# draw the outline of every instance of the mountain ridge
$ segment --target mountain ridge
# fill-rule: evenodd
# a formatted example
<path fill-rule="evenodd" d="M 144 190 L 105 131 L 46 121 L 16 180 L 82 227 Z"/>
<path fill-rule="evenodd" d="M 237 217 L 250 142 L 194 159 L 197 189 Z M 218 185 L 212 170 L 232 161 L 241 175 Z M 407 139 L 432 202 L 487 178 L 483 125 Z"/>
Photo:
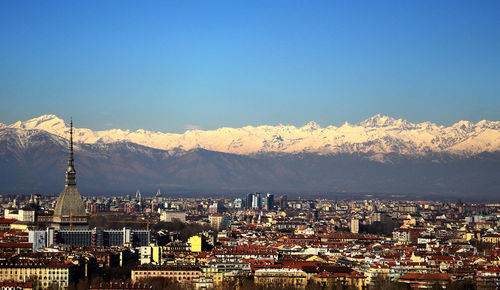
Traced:
<path fill-rule="evenodd" d="M 183 134 L 156 132 L 139 129 L 135 131 L 116 129 L 97 131 L 84 128 L 74 128 L 74 142 L 89 144 L 125 141 L 156 149 L 169 150 L 176 148 L 186 150 L 201 148 L 212 151 L 246 155 L 262 153 L 295 153 L 308 152 L 322 154 L 363 152 L 374 155 L 393 153 L 408 155 L 420 155 L 432 152 L 445 152 L 461 155 L 471 155 L 487 152 L 500 151 L 500 121 L 491 121 L 483 120 L 476 123 L 463 120 L 447 127 L 428 122 L 415 124 L 403 119 L 395 119 L 381 114 L 377 114 L 357 124 L 346 123 L 339 127 L 333 126 L 322 127 L 313 121 L 299 127 L 288 125 L 271 126 L 267 125 L 236 128 L 224 127 L 214 130 L 188 130 Z M 61 119 L 55 115 L 44 115 L 25 121 L 19 121 L 9 125 L 0 125 L 0 128 L 37 129 L 65 138 L 69 135 L 69 126 Z"/>
<path fill-rule="evenodd" d="M 75 143 L 75 164 L 79 189 L 83 194 L 133 192 L 137 189 L 153 191 L 158 188 L 171 192 L 241 192 L 260 191 L 308 193 L 329 192 L 356 192 L 403 193 L 412 194 L 423 193 L 440 198 L 485 196 L 489 198 L 497 198 L 500 185 L 500 152 L 484 152 L 472 156 L 456 155 L 445 152 L 431 152 L 421 155 L 403 155 L 396 153 L 375 154 L 359 152 L 349 153 L 334 153 L 322 155 L 312 152 L 289 153 L 283 152 L 263 152 L 245 155 L 212 151 L 201 148 L 186 150 L 176 148 L 168 150 L 156 149 L 123 140 L 110 143 Z M 65 167 L 67 160 L 68 140 L 43 130 L 35 129 L 3 128 L 0 132 L 0 193 L 24 193 L 35 192 L 56 194 L 63 188 Z"/>

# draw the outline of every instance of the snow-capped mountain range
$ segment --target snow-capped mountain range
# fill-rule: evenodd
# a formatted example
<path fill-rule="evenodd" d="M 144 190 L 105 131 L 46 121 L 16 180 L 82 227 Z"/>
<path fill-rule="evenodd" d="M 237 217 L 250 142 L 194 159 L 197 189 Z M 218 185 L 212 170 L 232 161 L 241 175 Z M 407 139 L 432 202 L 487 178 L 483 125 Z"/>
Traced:
<path fill-rule="evenodd" d="M 417 124 L 380 115 L 376 115 L 356 125 L 346 124 L 339 127 L 331 126 L 324 128 L 313 122 L 300 127 L 282 125 L 235 128 L 222 128 L 210 131 L 190 130 L 182 134 L 163 133 L 159 132 L 118 130 L 97 131 L 81 128 L 75 129 L 75 157 L 79 188 L 84 193 L 135 192 L 136 188 L 155 191 L 159 189 L 177 192 L 241 192 L 262 191 L 307 193 L 328 192 L 346 193 L 351 192 L 406 193 L 413 197 L 427 193 L 430 197 L 498 199 L 500 186 L 500 123 L 496 121 L 481 121 L 476 124 L 464 120 L 448 127 L 436 125 L 428 122 Z M 35 192 L 58 193 L 64 182 L 64 173 L 66 169 L 69 127 L 63 120 L 53 115 L 45 115 L 37 118 L 8 125 L 0 124 L 0 194 Z"/>
<path fill-rule="evenodd" d="M 223 127 L 216 130 L 189 130 L 182 134 L 155 132 L 140 129 L 136 131 L 114 129 L 103 131 L 95 131 L 84 128 L 74 128 L 74 142 L 86 144 L 105 144 L 123 141 L 134 143 L 155 149 L 168 150 L 177 149 L 188 150 L 200 148 L 213 151 L 244 155 L 263 153 L 315 153 L 319 154 L 344 153 L 369 153 L 376 159 L 388 153 L 396 153 L 404 155 L 420 155 L 433 152 L 442 152 L 469 156 L 480 153 L 500 151 L 500 121 L 482 121 L 475 123 L 468 121 L 461 121 L 447 127 L 428 122 L 415 124 L 408 121 L 378 114 L 357 124 L 346 123 L 339 127 L 334 126 L 322 127 L 312 121 L 301 127 L 287 125 L 232 128 Z M 27 121 L 19 121 L 9 125 L 0 123 L 0 128 L 19 129 L 28 135 L 30 130 L 42 130 L 63 138 L 69 138 L 69 125 L 55 115 L 44 115 Z"/>

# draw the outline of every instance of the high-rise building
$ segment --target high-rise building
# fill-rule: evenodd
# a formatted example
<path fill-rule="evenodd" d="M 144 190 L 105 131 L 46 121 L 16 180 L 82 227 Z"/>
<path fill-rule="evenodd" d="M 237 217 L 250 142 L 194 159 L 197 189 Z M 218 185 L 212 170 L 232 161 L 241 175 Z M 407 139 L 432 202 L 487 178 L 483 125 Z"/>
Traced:
<path fill-rule="evenodd" d="M 52 226 L 57 229 L 88 229 L 88 221 L 83 200 L 76 186 L 76 171 L 74 166 L 73 149 L 73 131 L 72 120 L 70 126 L 70 134 L 69 151 L 68 162 L 66 171 L 65 186 L 57 200 L 52 221 Z"/>
<path fill-rule="evenodd" d="M 246 199 L 245 207 L 248 209 L 251 209 L 252 207 L 253 193 L 248 193 Z"/>
<path fill-rule="evenodd" d="M 214 214 L 209 216 L 209 220 L 211 227 L 215 230 L 219 231 L 225 229 L 226 229 L 231 225 L 232 221 L 232 217 L 229 215 L 218 214 Z"/>
<path fill-rule="evenodd" d="M 283 209 L 288 208 L 288 204 L 287 195 L 282 195 L 279 200 L 279 205 L 281 209 Z"/>
<path fill-rule="evenodd" d="M 137 189 L 135 197 L 135 199 L 137 202 L 141 202 L 142 201 L 142 197 L 141 193 L 139 189 Z"/>
<path fill-rule="evenodd" d="M 252 197 L 252 204 L 251 208 L 256 209 L 261 209 L 262 207 L 262 194 L 258 192 L 256 193 L 254 193 Z"/>
<path fill-rule="evenodd" d="M 351 233 L 355 233 L 355 234 L 359 233 L 359 220 L 357 219 L 351 219 L 350 226 Z"/>
<path fill-rule="evenodd" d="M 390 219 L 385 212 L 373 212 L 370 217 L 369 220 L 370 224 L 372 224 L 376 222 L 384 223 L 386 222 Z"/>
<path fill-rule="evenodd" d="M 266 208 L 268 210 L 272 210 L 274 207 L 274 195 L 271 193 L 267 193 L 265 198 L 264 201 L 264 208 Z"/>

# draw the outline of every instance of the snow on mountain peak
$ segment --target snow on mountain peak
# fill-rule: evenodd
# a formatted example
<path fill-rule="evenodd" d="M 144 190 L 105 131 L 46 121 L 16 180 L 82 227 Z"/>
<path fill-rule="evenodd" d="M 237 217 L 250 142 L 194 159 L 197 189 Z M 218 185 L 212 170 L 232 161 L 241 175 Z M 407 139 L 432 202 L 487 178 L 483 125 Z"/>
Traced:
<path fill-rule="evenodd" d="M 359 123 L 358 125 L 367 128 L 373 128 L 394 127 L 398 127 L 402 129 L 409 129 L 414 127 L 414 124 L 402 119 L 395 119 L 391 117 L 385 115 L 379 114 L 377 114 Z"/>
<path fill-rule="evenodd" d="M 474 126 L 474 123 L 471 122 L 466 120 L 462 120 L 458 122 L 454 124 L 453 123 L 453 127 L 461 128 L 465 129 L 463 128 L 469 128 Z"/>
<path fill-rule="evenodd" d="M 311 121 L 309 122 L 302 127 L 301 128 L 302 130 L 309 131 L 313 131 L 319 129 L 321 129 L 321 126 L 315 122 L 313 121 Z"/>
<path fill-rule="evenodd" d="M 367 127 L 382 127 L 391 126 L 395 120 L 396 119 L 391 118 L 391 117 L 380 114 L 377 114 L 359 123 L 360 126 Z"/>
<path fill-rule="evenodd" d="M 28 120 L 24 122 L 19 121 L 9 126 L 15 128 L 31 129 L 35 129 L 48 130 L 48 129 L 55 130 L 59 130 L 63 129 L 63 130 L 67 128 L 67 126 L 63 120 L 55 115 L 50 114 L 46 115 L 43 115 L 39 117 Z"/>
<path fill-rule="evenodd" d="M 93 144 L 97 143 L 130 142 L 157 149 L 170 150 L 177 147 L 186 150 L 197 148 L 215 151 L 239 154 L 251 154 L 263 152 L 276 152 L 289 153 L 310 152 L 322 154 L 339 153 L 353 153 L 358 152 L 384 154 L 393 152 L 403 154 L 424 154 L 428 152 L 452 152 L 458 154 L 474 154 L 484 152 L 500 151 L 500 121 L 481 121 L 476 124 L 468 121 L 461 121 L 449 127 L 441 126 L 428 122 L 414 124 L 402 119 L 395 119 L 384 115 L 378 114 L 358 124 L 346 123 L 340 127 L 328 126 L 324 128 L 312 121 L 301 127 L 289 125 L 270 126 L 266 125 L 256 127 L 250 126 L 239 128 L 224 127 L 214 130 L 189 130 L 182 134 L 156 132 L 139 129 L 135 131 L 114 129 L 103 131 L 94 131 L 83 128 L 74 128 L 74 142 Z M 68 138 L 69 127 L 61 119 L 54 115 L 45 115 L 24 122 L 20 121 L 10 125 L 6 128 L 31 129 L 43 130 L 63 138 Z"/>
<path fill-rule="evenodd" d="M 475 125 L 481 128 L 485 128 L 497 130 L 500 130 L 500 121 L 493 121 L 481 120 Z"/>

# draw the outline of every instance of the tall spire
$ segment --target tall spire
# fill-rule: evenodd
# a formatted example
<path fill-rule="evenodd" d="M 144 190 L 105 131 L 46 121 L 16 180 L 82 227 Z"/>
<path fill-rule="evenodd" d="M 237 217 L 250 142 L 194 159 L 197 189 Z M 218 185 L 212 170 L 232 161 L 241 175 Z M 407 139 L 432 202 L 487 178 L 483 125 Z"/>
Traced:
<path fill-rule="evenodd" d="M 70 138 L 69 147 L 68 166 L 66 172 L 66 177 L 65 186 L 76 186 L 76 172 L 74 168 L 73 147 L 73 127 L 72 120 L 71 118 L 70 127 Z"/>

